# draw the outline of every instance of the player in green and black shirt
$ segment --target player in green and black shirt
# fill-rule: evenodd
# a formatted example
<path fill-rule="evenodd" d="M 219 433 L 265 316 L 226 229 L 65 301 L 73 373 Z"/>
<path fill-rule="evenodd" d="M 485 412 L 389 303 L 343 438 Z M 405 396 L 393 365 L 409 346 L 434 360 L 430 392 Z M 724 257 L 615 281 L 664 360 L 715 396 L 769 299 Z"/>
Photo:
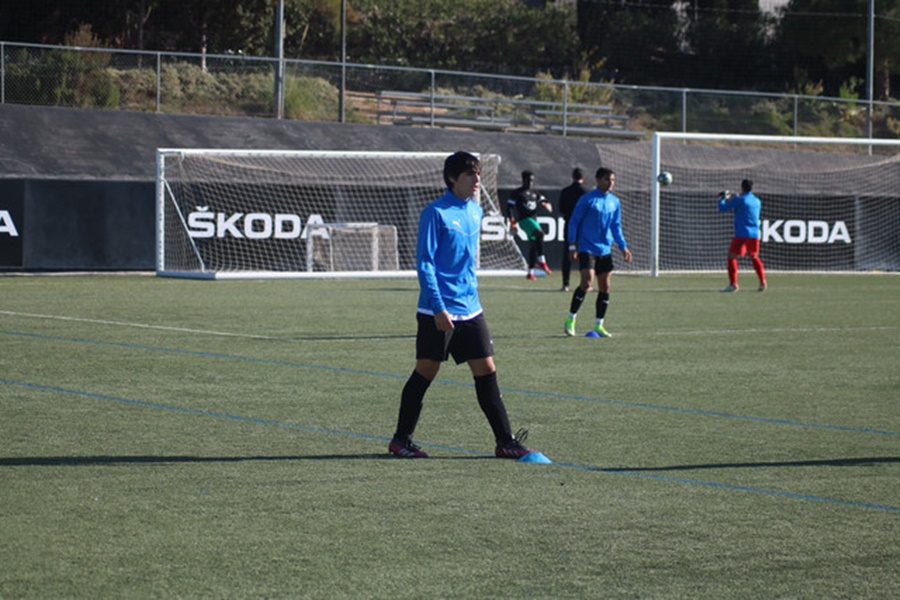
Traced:
<path fill-rule="evenodd" d="M 533 272 L 536 265 L 548 274 L 552 272 L 544 257 L 543 244 L 544 232 L 536 218 L 539 207 L 543 206 L 547 211 L 552 213 L 552 207 L 545 197 L 534 189 L 535 175 L 527 170 L 522 172 L 522 186 L 514 190 L 507 202 L 507 216 L 510 222 L 510 232 L 516 236 L 518 226 L 524 231 L 529 242 L 528 271 L 526 277 L 530 280 L 537 279 Z"/>

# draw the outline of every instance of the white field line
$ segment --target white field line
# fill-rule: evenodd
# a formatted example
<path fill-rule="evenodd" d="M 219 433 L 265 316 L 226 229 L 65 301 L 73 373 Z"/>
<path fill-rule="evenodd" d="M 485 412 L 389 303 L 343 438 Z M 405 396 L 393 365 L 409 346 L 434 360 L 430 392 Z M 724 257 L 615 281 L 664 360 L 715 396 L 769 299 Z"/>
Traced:
<path fill-rule="evenodd" d="M 775 328 L 719 329 L 685 330 L 664 330 L 648 332 L 630 333 L 617 333 L 616 337 L 673 336 L 698 335 L 727 335 L 761 333 L 773 334 L 778 333 L 827 333 L 861 331 L 893 331 L 899 328 L 894 326 L 866 326 L 864 327 L 811 327 Z M 38 314 L 4 310 L 0 310 L 0 314 L 19 317 L 126 327 L 154 330 L 228 337 L 265 340 L 286 340 L 284 337 L 187 328 L 87 318 L 69 316 Z M 543 334 L 534 337 L 548 337 Z"/>
<path fill-rule="evenodd" d="M 39 314 L 0 310 L 0 314 L 19 317 L 62 321 L 117 326 L 184 333 L 199 334 L 215 336 L 231 337 L 268 340 L 280 340 L 285 339 L 280 337 L 217 331 L 155 325 L 118 321 L 84 318 L 67 316 Z"/>
<path fill-rule="evenodd" d="M 635 337 L 645 336 L 718 335 L 728 335 L 754 333 L 764 333 L 768 334 L 779 333 L 825 333 L 867 331 L 893 331 L 900 328 L 895 326 L 851 326 L 847 327 L 806 327 L 784 328 L 762 328 L 728 329 L 686 330 L 670 330 L 651 332 L 626 334 Z"/>

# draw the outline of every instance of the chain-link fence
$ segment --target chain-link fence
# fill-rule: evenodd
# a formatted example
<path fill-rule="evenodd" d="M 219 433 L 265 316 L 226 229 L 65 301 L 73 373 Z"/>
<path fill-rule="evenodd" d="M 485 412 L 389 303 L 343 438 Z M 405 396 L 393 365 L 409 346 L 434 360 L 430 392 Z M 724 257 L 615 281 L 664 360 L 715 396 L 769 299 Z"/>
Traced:
<path fill-rule="evenodd" d="M 309 121 L 435 125 L 474 127 L 492 122 L 505 129 L 569 135 L 627 135 L 634 138 L 651 131 L 889 138 L 900 138 L 900 103 L 799 95 L 652 87 L 492 75 L 390 66 L 286 59 L 283 99 L 275 100 L 276 59 L 226 55 L 211 55 L 54 46 L 0 42 L 0 103 L 143 111 L 179 114 L 274 117 L 282 105 L 284 118 Z"/>

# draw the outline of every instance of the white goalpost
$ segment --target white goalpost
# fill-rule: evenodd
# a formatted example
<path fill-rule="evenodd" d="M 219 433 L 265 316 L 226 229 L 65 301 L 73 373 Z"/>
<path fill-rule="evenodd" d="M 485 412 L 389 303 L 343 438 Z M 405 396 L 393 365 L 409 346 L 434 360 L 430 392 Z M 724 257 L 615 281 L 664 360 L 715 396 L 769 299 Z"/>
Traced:
<path fill-rule="evenodd" d="M 754 181 L 754 192 L 762 199 L 761 228 L 761 255 L 768 271 L 822 272 L 899 271 L 900 263 L 900 140 L 655 132 L 651 144 L 609 146 L 602 150 L 603 164 L 617 171 L 616 193 L 623 198 L 623 219 L 626 236 L 636 255 L 634 269 L 656 276 L 664 272 L 724 271 L 724 259 L 733 231 L 731 214 L 717 211 L 717 195 L 724 190 L 738 191 L 743 178 Z M 674 180 L 667 186 L 660 185 L 656 176 L 668 171 Z"/>
<path fill-rule="evenodd" d="M 427 203 L 444 194 L 443 162 L 451 152 L 274 151 L 195 149 L 158 149 L 156 162 L 157 226 L 157 275 L 212 279 L 263 278 L 414 276 L 418 215 Z M 482 154 L 482 183 L 477 199 L 485 211 L 477 262 L 480 271 L 495 274 L 521 274 L 525 261 L 513 240 L 507 234 L 497 200 L 498 155 Z"/>

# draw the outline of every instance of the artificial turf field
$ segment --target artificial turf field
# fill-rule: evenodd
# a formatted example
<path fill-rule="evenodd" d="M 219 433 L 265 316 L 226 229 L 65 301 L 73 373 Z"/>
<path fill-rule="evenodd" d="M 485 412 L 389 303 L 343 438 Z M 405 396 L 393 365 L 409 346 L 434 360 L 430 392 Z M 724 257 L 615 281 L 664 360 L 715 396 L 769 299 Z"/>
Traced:
<path fill-rule="evenodd" d="M 0 598 L 270 597 L 357 598 L 895 598 L 900 581 L 900 275 L 769 275 L 770 291 L 756 294 L 752 273 L 741 273 L 746 292 L 719 294 L 724 275 L 616 276 L 606 325 L 614 337 L 602 340 L 561 335 L 570 295 L 558 292 L 560 279 L 481 278 L 481 294 L 495 343 L 500 385 L 514 428 L 529 428 L 528 444 L 555 461 L 547 466 L 492 458 L 493 443 L 466 367 L 447 364 L 429 391 L 416 438 L 433 458 L 405 461 L 387 456 L 403 384 L 412 370 L 417 286 L 415 279 L 352 280 L 186 281 L 140 275 L 0 277 Z M 579 316 L 579 335 L 591 324 L 595 296 L 590 294 Z"/>

